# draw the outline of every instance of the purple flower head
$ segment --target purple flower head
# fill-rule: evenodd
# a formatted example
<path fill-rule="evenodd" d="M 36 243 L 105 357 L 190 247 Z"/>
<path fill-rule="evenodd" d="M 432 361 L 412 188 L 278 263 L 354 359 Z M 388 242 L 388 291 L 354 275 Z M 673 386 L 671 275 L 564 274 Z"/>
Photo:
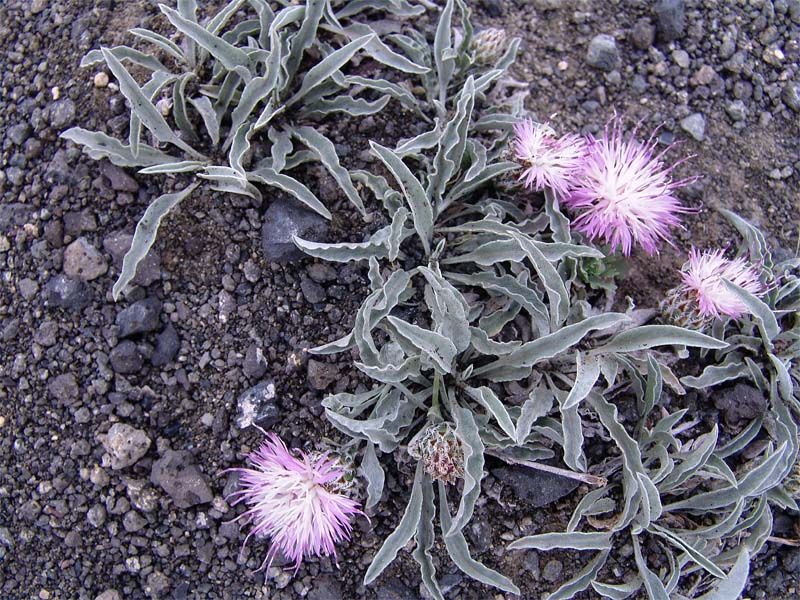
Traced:
<path fill-rule="evenodd" d="M 725 315 L 736 319 L 748 311 L 746 305 L 724 285 L 723 278 L 756 296 L 762 296 L 767 290 L 766 286 L 760 281 L 758 269 L 754 266 L 747 263 L 744 258 L 729 259 L 725 258 L 721 249 L 701 252 L 693 247 L 690 252 L 688 266 L 681 274 L 683 291 L 695 301 L 700 314 L 706 317 L 718 317 Z"/>
<path fill-rule="evenodd" d="M 572 134 L 557 138 L 552 128 L 546 124 L 538 124 L 529 119 L 514 124 L 515 138 L 515 158 L 524 169 L 520 177 L 526 187 L 539 191 L 548 186 L 560 197 L 564 197 L 568 193 L 577 174 L 582 170 L 586 147 L 585 140 L 578 135 Z"/>
<path fill-rule="evenodd" d="M 339 493 L 337 489 L 345 474 L 338 461 L 325 453 L 313 456 L 301 453 L 300 458 L 291 453 L 281 439 L 273 433 L 269 433 L 259 449 L 248 455 L 248 461 L 253 468 L 231 469 L 240 473 L 240 490 L 231 495 L 237 497 L 233 504 L 244 501 L 249 509 L 236 519 L 252 525 L 244 544 L 253 536 L 270 536 L 272 544 L 261 567 L 270 566 L 279 550 L 298 569 L 303 559 L 310 556 L 336 556 L 335 545 L 343 540 L 348 540 L 352 529 L 351 517 L 362 513 L 357 502 Z"/>
<path fill-rule="evenodd" d="M 662 158 L 672 145 L 656 155 L 655 132 L 645 144 L 635 140 L 636 129 L 624 140 L 619 119 L 615 119 L 605 127 L 603 135 L 598 139 L 588 135 L 588 147 L 583 169 L 571 191 L 564 199 L 564 204 L 579 216 L 573 222 L 574 227 L 592 239 L 601 238 L 611 246 L 612 253 L 620 246 L 624 255 L 630 255 L 634 243 L 638 243 L 648 254 L 658 253 L 657 243 L 662 240 L 671 243 L 669 232 L 671 227 L 679 226 L 679 214 L 693 212 L 690 208 L 684 207 L 673 194 L 674 190 L 696 179 L 692 178 L 679 181 L 672 181 L 671 172 L 675 165 L 665 168 Z"/>

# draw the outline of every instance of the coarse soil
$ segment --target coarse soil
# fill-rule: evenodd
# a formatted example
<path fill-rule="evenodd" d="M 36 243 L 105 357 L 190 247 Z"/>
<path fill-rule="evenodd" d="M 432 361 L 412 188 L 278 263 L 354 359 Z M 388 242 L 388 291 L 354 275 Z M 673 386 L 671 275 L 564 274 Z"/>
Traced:
<path fill-rule="evenodd" d="M 311 360 L 306 349 L 346 334 L 367 286 L 366 270 L 345 265 L 331 273 L 307 258 L 281 264 L 266 262 L 261 251 L 261 218 L 274 198 L 267 195 L 262 206 L 208 192 L 194 194 L 163 226 L 150 279 L 116 304 L 109 293 L 120 268 L 120 256 L 112 251 L 120 232 L 129 233 L 151 199 L 185 181 L 135 175 L 129 181 L 57 136 L 72 125 L 123 136 L 128 114 L 120 94 L 92 83 L 97 70 L 78 67 L 87 50 L 133 41 L 124 33 L 132 27 L 165 28 L 155 1 L 4 0 L 0 6 L 0 338 L 0 599 L 270 598 L 407 600 L 424 597 L 416 564 L 405 551 L 371 587 L 363 586 L 364 570 L 404 510 L 412 472 L 402 464 L 389 470 L 383 500 L 368 517 L 357 521 L 352 541 L 340 548 L 337 565 L 327 558 L 307 561 L 296 574 L 277 565 L 259 572 L 267 542 L 252 539 L 240 555 L 246 532 L 230 521 L 239 512 L 224 500 L 237 484 L 232 469 L 261 441 L 258 431 L 237 427 L 237 397 L 263 380 L 274 382 L 279 419 L 274 428 L 290 446 L 310 448 L 316 440 L 337 435 L 322 417 L 321 399 L 330 391 L 352 391 L 359 383 L 348 354 Z M 761 226 L 779 257 L 795 256 L 800 239 L 798 200 L 800 158 L 800 2 L 786 0 L 686 1 L 684 28 L 672 42 L 660 38 L 662 23 L 649 0 L 486 0 L 471 3 L 476 25 L 498 27 L 523 40 L 513 77 L 530 85 L 529 112 L 560 132 L 598 132 L 617 113 L 644 135 L 655 129 L 673 161 L 692 156 L 675 168 L 677 178 L 703 176 L 679 193 L 696 210 L 657 260 L 637 252 L 619 293 L 642 307 L 654 307 L 672 285 L 691 245 L 706 248 L 733 244 L 733 231 L 714 210 L 728 207 Z M 490 461 L 482 498 L 467 534 L 474 556 L 513 578 L 527 599 L 541 598 L 578 573 L 589 560 L 584 553 L 507 551 L 508 542 L 523 535 L 560 530 L 586 489 L 582 486 L 546 507 L 534 508 L 496 476 Z M 770 542 L 753 563 L 746 598 L 790 599 L 800 595 L 800 548 Z M 359 121 L 327 125 L 344 161 L 364 162 L 369 139 L 385 143 L 411 134 L 407 115 L 391 111 Z M 95 250 L 98 273 L 64 306 L 54 306 L 53 281 L 64 272 L 66 248 L 80 237 Z M 188 453 L 191 477 L 208 485 L 209 500 L 183 509 L 159 484 L 158 464 L 173 451 Z M 133 426 L 151 442 L 145 454 L 131 465 L 113 469 L 102 441 L 116 422 Z M 447 599 L 499 599 L 507 596 L 460 575 L 437 543 L 439 573 Z M 329 239 L 362 239 L 364 234 L 327 176 L 320 173 L 315 188 L 334 212 Z M 154 297 L 162 304 L 156 327 L 125 340 L 121 337 L 117 315 L 134 301 Z M 589 42 L 600 33 L 614 37 L 619 60 L 607 71 L 587 63 Z M 610 568 L 617 577 L 636 571 L 630 548 L 620 548 Z M 776 535 L 797 538 L 796 514 L 776 517 Z M 680 124 L 691 115 L 699 115 L 705 125 L 702 140 Z M 414 24 L 431 32 L 436 15 L 425 15 Z M 167 329 L 177 334 L 172 354 L 164 349 Z"/>

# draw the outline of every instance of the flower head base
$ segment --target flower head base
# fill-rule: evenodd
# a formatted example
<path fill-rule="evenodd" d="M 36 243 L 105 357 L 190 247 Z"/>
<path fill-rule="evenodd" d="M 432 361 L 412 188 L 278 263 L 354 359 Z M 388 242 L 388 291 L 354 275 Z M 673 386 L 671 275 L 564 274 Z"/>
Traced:
<path fill-rule="evenodd" d="M 514 147 L 515 158 L 524 169 L 520 177 L 526 187 L 539 191 L 549 186 L 560 197 L 566 196 L 570 190 L 572 183 L 582 170 L 585 158 L 586 143 L 580 136 L 572 134 L 557 138 L 553 129 L 546 124 L 536 124 L 530 118 L 513 125 L 516 136 Z"/>
<path fill-rule="evenodd" d="M 496 28 L 486 28 L 476 32 L 472 39 L 471 47 L 474 53 L 476 62 L 483 64 L 489 64 L 497 62 L 505 51 L 507 43 L 507 36 L 504 30 Z"/>
<path fill-rule="evenodd" d="M 683 206 L 673 194 L 675 189 L 696 179 L 692 178 L 673 182 L 670 174 L 674 167 L 665 167 L 661 159 L 665 151 L 656 155 L 654 135 L 644 144 L 635 139 L 635 129 L 628 139 L 624 139 L 619 120 L 614 120 L 598 140 L 590 135 L 583 169 L 571 192 L 564 198 L 564 205 L 578 215 L 574 222 L 574 227 L 592 239 L 601 238 L 611 246 L 612 252 L 621 247 L 623 255 L 630 255 L 634 243 L 638 243 L 648 254 L 656 254 L 660 240 L 670 243 L 669 229 L 679 225 L 679 214 L 694 211 Z"/>
<path fill-rule="evenodd" d="M 682 284 L 670 291 L 662 306 L 662 311 L 671 320 L 677 324 L 702 329 L 714 319 L 724 316 L 736 318 L 749 311 L 740 298 L 727 288 L 723 280 L 727 280 L 756 296 L 762 296 L 767 290 L 766 286 L 760 281 L 758 269 L 743 258 L 731 259 L 725 258 L 721 249 L 701 252 L 692 247 L 689 256 L 689 260 L 681 274 Z"/>
<path fill-rule="evenodd" d="M 294 562 L 296 571 L 303 559 L 312 556 L 335 556 L 335 544 L 349 538 L 352 527 L 350 521 L 351 517 L 362 513 L 357 502 L 338 492 L 345 473 L 338 465 L 338 460 L 324 453 L 295 457 L 279 437 L 270 433 L 259 449 L 248 455 L 248 461 L 253 468 L 232 469 L 239 472 L 241 489 L 232 495 L 237 497 L 233 504 L 243 501 L 250 508 L 236 519 L 253 525 L 244 543 L 253 535 L 271 537 L 272 545 L 261 567 L 270 566 L 279 550 L 289 560 Z"/>
<path fill-rule="evenodd" d="M 449 422 L 448 423 L 430 424 L 415 435 L 408 446 L 408 452 L 414 458 L 422 461 L 425 470 L 433 480 L 440 480 L 452 484 L 464 476 L 464 455 L 461 441 Z"/>

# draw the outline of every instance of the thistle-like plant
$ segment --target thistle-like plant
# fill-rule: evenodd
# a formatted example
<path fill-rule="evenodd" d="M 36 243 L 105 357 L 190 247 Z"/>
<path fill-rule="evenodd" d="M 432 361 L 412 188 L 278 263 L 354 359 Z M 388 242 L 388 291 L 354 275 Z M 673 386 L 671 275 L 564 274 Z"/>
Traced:
<path fill-rule="evenodd" d="M 365 213 L 363 202 L 348 172 L 341 165 L 332 142 L 313 127 L 301 124 L 304 120 L 340 114 L 356 116 L 378 113 L 394 97 L 406 109 L 419 111 L 418 102 L 407 88 L 393 82 L 342 73 L 346 65 L 360 52 L 398 72 L 420 75 L 429 71 L 391 48 L 367 24 L 352 21 L 373 7 L 403 17 L 420 14 L 425 8 L 400 0 L 367 3 L 356 0 L 308 0 L 302 5 L 286 2 L 276 13 L 266 0 L 233 0 L 205 22 L 198 21 L 196 0 L 178 0 L 177 11 L 163 4 L 158 6 L 181 38 L 180 42 L 149 30 L 137 28 L 130 33 L 157 49 L 163 59 L 126 46 L 93 50 L 82 60 L 82 67 L 106 63 L 131 107 L 128 143 L 77 127 L 64 132 L 61 136 L 83 146 L 89 155 L 125 167 L 140 167 L 141 174 L 172 174 L 194 172 L 215 190 L 247 196 L 261 202 L 260 185 L 276 187 L 327 219 L 331 213 L 307 186 L 288 172 L 314 159 L 326 167 L 358 212 Z M 161 219 L 200 184 L 195 181 L 180 191 L 155 198 L 140 221 L 112 294 L 118 298 L 154 241 Z M 150 72 L 150 79 L 140 86 L 125 66 L 125 62 Z M 153 137 L 153 146 L 143 139 L 143 128 Z M 226 153 L 226 164 L 218 164 L 219 154 Z M 372 101 L 363 97 L 365 93 L 379 96 Z"/>

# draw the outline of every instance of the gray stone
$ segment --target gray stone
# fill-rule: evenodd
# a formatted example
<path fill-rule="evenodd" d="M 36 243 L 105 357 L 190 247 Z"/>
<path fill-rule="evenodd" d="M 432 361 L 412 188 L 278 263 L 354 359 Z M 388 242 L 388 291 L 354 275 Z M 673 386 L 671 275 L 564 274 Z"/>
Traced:
<path fill-rule="evenodd" d="M 63 223 L 64 233 L 70 236 L 75 237 L 86 231 L 96 231 L 97 227 L 94 215 L 87 209 L 82 211 L 72 211 L 64 214 Z"/>
<path fill-rule="evenodd" d="M 728 104 L 725 109 L 729 116 L 735 121 L 741 121 L 745 119 L 747 115 L 747 108 L 742 100 L 736 100 L 729 103 Z"/>
<path fill-rule="evenodd" d="M 647 17 L 637 20 L 631 30 L 630 39 L 634 46 L 642 50 L 648 50 L 654 43 L 656 34 L 655 27 Z"/>
<path fill-rule="evenodd" d="M 783 88 L 781 97 L 784 103 L 792 110 L 796 112 L 800 112 L 800 84 L 791 82 L 787 82 Z"/>
<path fill-rule="evenodd" d="M 680 121 L 681 128 L 697 141 L 703 141 L 705 137 L 705 120 L 702 114 L 698 113 L 693 113 Z"/>
<path fill-rule="evenodd" d="M 547 581 L 553 583 L 559 580 L 563 569 L 563 564 L 559 561 L 555 559 L 547 561 L 542 571 L 542 577 Z"/>
<path fill-rule="evenodd" d="M 790 18 L 795 24 L 800 24 L 800 0 L 788 0 L 788 10 Z"/>
<path fill-rule="evenodd" d="M 133 193 L 138 191 L 139 187 L 137 182 L 121 168 L 107 161 L 103 161 L 100 165 L 100 171 L 103 176 L 107 178 L 113 190 L 117 191 Z"/>
<path fill-rule="evenodd" d="M 37 293 L 39 288 L 37 282 L 29 278 L 24 278 L 19 281 L 18 285 L 18 289 L 21 296 L 26 300 L 31 300 Z"/>
<path fill-rule="evenodd" d="M 313 579 L 313 587 L 306 596 L 308 600 L 342 600 L 343 596 L 341 585 L 333 575 L 329 573 L 323 573 Z"/>
<path fill-rule="evenodd" d="M 711 396 L 716 408 L 721 411 L 724 420 L 729 426 L 734 427 L 742 425 L 755 418 L 763 416 L 767 412 L 768 404 L 763 393 L 753 386 L 743 383 L 738 383 L 733 386 L 721 391 L 717 391 Z"/>
<path fill-rule="evenodd" d="M 85 283 L 75 278 L 61 274 L 53 277 L 48 281 L 44 288 L 43 299 L 45 306 L 51 306 L 63 308 L 76 311 L 80 310 L 87 306 L 91 301 L 91 292 Z"/>
<path fill-rule="evenodd" d="M 681 50 L 675 50 L 672 54 L 673 61 L 682 69 L 688 68 L 690 65 L 690 57 L 687 51 Z"/>
<path fill-rule="evenodd" d="M 180 348 L 180 340 L 176 331 L 172 323 L 168 323 L 162 332 L 158 336 L 156 342 L 156 347 L 150 360 L 152 365 L 157 367 L 165 365 L 173 361 Z"/>
<path fill-rule="evenodd" d="M 21 123 L 8 128 L 8 137 L 15 145 L 20 146 L 24 144 L 33 132 L 33 131 L 29 123 Z"/>
<path fill-rule="evenodd" d="M 659 0 L 654 8 L 656 19 L 657 31 L 659 39 L 664 42 L 680 39 L 684 35 L 686 26 L 685 5 L 684 0 Z"/>
<path fill-rule="evenodd" d="M 327 296 L 324 288 L 320 285 L 307 278 L 303 278 L 301 282 L 301 290 L 305 299 L 311 304 L 317 304 L 323 302 Z"/>
<path fill-rule="evenodd" d="M 292 240 L 292 236 L 297 236 L 307 240 L 318 241 L 322 240 L 328 231 L 328 223 L 324 218 L 313 212 L 302 207 L 291 201 L 283 199 L 278 199 L 272 202 L 265 215 L 261 233 L 262 241 L 262 248 L 265 258 L 271 262 L 283 263 L 302 258 L 304 254 L 296 247 Z"/>
<path fill-rule="evenodd" d="M 593 67 L 607 72 L 616 68 L 619 64 L 619 55 L 614 37 L 606 34 L 599 34 L 590 41 L 587 51 L 586 58 L 588 64 Z"/>
<path fill-rule="evenodd" d="M 45 347 L 53 346 L 57 342 L 58 322 L 48 320 L 43 322 L 34 333 L 33 337 L 35 342 Z"/>
<path fill-rule="evenodd" d="M 100 504 L 96 504 L 87 511 L 87 520 L 93 527 L 98 528 L 103 526 L 107 517 L 107 512 L 104 506 Z"/>
<path fill-rule="evenodd" d="M 260 383 L 242 393 L 237 400 L 237 409 L 236 424 L 238 428 L 243 429 L 255 424 L 264 429 L 268 429 L 280 421 L 281 413 L 275 401 L 276 395 L 275 385 L 272 381 L 268 380 Z"/>
<path fill-rule="evenodd" d="M 314 263 L 309 265 L 306 271 L 311 280 L 317 283 L 324 283 L 336 280 L 338 276 L 336 269 L 326 263 Z"/>
<path fill-rule="evenodd" d="M 149 521 L 135 510 L 130 510 L 123 516 L 123 527 L 127 532 L 132 533 L 138 532 L 146 526 Z"/>
<path fill-rule="evenodd" d="M 187 451 L 181 451 L 167 450 L 161 458 L 153 463 L 150 479 L 152 483 L 161 487 L 172 499 L 177 508 L 189 508 L 196 505 L 211 502 L 213 495 L 206 477 L 194 463 L 194 459 L 191 453 Z"/>
<path fill-rule="evenodd" d="M 127 489 L 127 493 L 132 505 L 139 510 L 145 512 L 152 512 L 158 508 L 159 493 L 144 480 L 134 479 L 126 479 L 125 484 Z"/>
<path fill-rule="evenodd" d="M 71 99 L 65 98 L 67 99 L 60 100 L 51 105 L 50 114 L 50 125 L 56 129 L 61 129 L 71 124 L 74 120 L 76 112 L 76 108 L 74 103 Z"/>
<path fill-rule="evenodd" d="M 338 378 L 339 374 L 338 365 L 321 362 L 313 359 L 308 360 L 308 381 L 310 386 L 316 390 L 323 391 Z"/>
<path fill-rule="evenodd" d="M 243 364 L 243 370 L 246 376 L 252 379 L 260 379 L 265 373 L 268 365 L 261 348 L 255 344 L 251 344 L 248 348 L 246 352 Z"/>
<path fill-rule="evenodd" d="M 96 248 L 89 243 L 85 238 L 81 237 L 72 242 L 64 251 L 64 272 L 67 276 L 76 277 L 84 281 L 90 281 L 99 277 L 108 271 L 108 266 L 105 259 Z"/>
<path fill-rule="evenodd" d="M 398 578 L 394 577 L 389 578 L 383 577 L 379 582 L 375 590 L 376 598 L 383 600 L 419 600 L 419 594 L 411 589 Z"/>
<path fill-rule="evenodd" d="M 48 385 L 48 392 L 59 402 L 68 405 L 74 402 L 78 398 L 79 388 L 77 381 L 74 375 L 70 373 L 65 373 L 57 376 L 52 379 Z"/>
<path fill-rule="evenodd" d="M 0 204 L 0 232 L 8 233 L 16 226 L 18 227 L 24 225 L 28 219 L 33 207 L 19 203 L 11 203 L 9 204 Z"/>
<path fill-rule="evenodd" d="M 132 341 L 128 340 L 124 340 L 117 345 L 110 353 L 109 357 L 112 368 L 116 373 L 123 374 L 132 374 L 137 373 L 143 368 L 143 357 L 136 344 Z"/>
<path fill-rule="evenodd" d="M 122 600 L 120 593 L 114 589 L 107 589 L 97 596 L 94 600 Z"/>
<path fill-rule="evenodd" d="M 569 494 L 578 487 L 579 481 L 546 472 L 525 467 L 509 466 L 493 469 L 492 474 L 500 481 L 511 488 L 518 500 L 532 508 L 538 508 L 546 506 Z"/>
<path fill-rule="evenodd" d="M 119 328 L 119 336 L 123 338 L 156 330 L 160 324 L 160 316 L 162 304 L 157 298 L 150 297 L 135 302 L 130 306 L 118 313 L 116 319 L 116 324 Z"/>
<path fill-rule="evenodd" d="M 105 436 L 100 436 L 102 444 L 108 456 L 108 463 L 113 470 L 119 470 L 133 465 L 141 459 L 147 452 L 151 444 L 151 440 L 144 431 L 135 428 L 125 423 L 114 423 Z"/>

